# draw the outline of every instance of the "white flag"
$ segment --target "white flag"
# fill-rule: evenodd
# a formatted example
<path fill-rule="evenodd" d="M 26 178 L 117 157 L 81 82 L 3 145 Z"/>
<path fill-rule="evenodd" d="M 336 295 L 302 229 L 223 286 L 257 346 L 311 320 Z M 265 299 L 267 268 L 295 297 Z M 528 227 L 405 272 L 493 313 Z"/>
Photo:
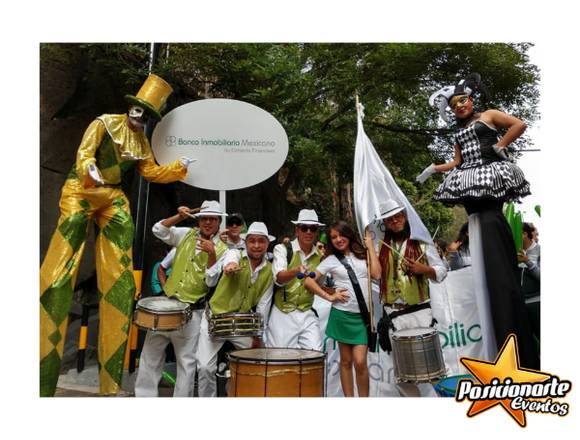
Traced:
<path fill-rule="evenodd" d="M 361 103 L 357 107 L 357 121 L 358 129 L 355 150 L 353 183 L 354 189 L 354 207 L 358 230 L 364 240 L 364 230 L 368 225 L 375 242 L 379 237 L 378 229 L 384 231 L 383 221 L 374 221 L 380 216 L 379 205 L 389 199 L 393 199 L 405 207 L 411 231 L 411 238 L 428 243 L 432 243 L 431 235 L 406 197 L 397 185 L 389 170 L 385 167 L 370 140 L 365 133 L 362 121 L 364 117 L 363 107 Z"/>

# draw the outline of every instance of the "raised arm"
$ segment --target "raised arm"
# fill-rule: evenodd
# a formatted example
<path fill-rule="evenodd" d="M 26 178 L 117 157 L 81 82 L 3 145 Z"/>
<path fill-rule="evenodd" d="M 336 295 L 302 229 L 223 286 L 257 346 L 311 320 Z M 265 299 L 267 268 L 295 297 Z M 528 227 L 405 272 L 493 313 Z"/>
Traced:
<path fill-rule="evenodd" d="M 523 134 L 527 127 L 526 123 L 515 117 L 497 110 L 488 110 L 482 114 L 482 119 L 490 122 L 493 126 L 507 129 L 506 133 L 499 140 L 496 145 L 499 147 L 505 147 L 517 139 Z"/>
<path fill-rule="evenodd" d="M 370 233 L 367 228 L 365 231 L 365 245 L 367 249 L 368 255 L 368 261 L 370 272 L 371 277 L 376 280 L 380 280 L 382 273 L 381 266 L 377 256 L 372 238 Z"/>

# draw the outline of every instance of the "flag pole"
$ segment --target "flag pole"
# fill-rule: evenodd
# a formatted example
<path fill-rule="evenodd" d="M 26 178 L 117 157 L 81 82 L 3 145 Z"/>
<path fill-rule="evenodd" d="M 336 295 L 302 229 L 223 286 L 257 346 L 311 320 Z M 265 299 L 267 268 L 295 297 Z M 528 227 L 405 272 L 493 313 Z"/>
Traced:
<path fill-rule="evenodd" d="M 374 317 L 374 304 L 372 296 L 372 282 L 370 270 L 370 252 L 367 247 L 366 252 L 367 267 L 368 287 L 368 296 L 370 320 L 371 332 L 375 332 Z M 355 93 L 355 102 L 357 117 L 359 112 L 360 106 L 360 102 L 359 98 L 358 93 Z M 365 236 L 368 229 L 368 224 L 365 228 Z M 363 239 L 364 242 L 364 236 Z"/>
<path fill-rule="evenodd" d="M 367 247 L 366 252 L 367 265 L 368 287 L 368 295 L 369 303 L 370 321 L 371 331 L 373 332 L 375 331 L 374 318 L 374 304 L 372 294 L 372 282 L 370 264 L 370 251 Z M 368 225 L 365 229 L 365 237 L 368 230 Z"/>

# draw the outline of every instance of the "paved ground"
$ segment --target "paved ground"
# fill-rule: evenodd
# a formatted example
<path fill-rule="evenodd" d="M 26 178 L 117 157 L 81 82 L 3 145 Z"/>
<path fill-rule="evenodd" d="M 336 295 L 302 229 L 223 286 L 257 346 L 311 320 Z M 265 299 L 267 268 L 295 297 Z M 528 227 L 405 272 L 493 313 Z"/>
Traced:
<path fill-rule="evenodd" d="M 98 376 L 98 368 L 95 364 L 84 369 L 80 374 L 75 369 L 71 369 L 67 372 L 60 375 L 56 390 L 55 397 L 99 397 Z M 131 374 L 125 372 L 123 378 L 122 388 L 117 397 L 134 397 L 134 383 L 137 375 L 137 371 Z M 162 380 L 159 389 L 159 395 L 162 397 L 170 397 L 173 393 L 173 387 Z M 171 372 L 171 364 L 167 370 Z"/>

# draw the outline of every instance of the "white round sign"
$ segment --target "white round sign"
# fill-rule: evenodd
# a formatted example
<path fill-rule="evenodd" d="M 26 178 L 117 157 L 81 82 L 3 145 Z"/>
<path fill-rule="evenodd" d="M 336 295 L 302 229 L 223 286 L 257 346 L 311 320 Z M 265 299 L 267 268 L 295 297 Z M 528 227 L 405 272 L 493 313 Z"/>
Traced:
<path fill-rule="evenodd" d="M 264 181 L 280 169 L 288 155 L 288 138 L 283 127 L 271 114 L 256 106 L 241 101 L 226 99 L 206 99 L 185 104 L 170 111 L 155 128 L 152 138 L 152 147 L 156 160 L 161 164 L 168 164 L 184 156 L 198 160 L 188 166 L 188 174 L 184 182 L 196 187 L 213 190 L 229 190 L 245 188 Z"/>

